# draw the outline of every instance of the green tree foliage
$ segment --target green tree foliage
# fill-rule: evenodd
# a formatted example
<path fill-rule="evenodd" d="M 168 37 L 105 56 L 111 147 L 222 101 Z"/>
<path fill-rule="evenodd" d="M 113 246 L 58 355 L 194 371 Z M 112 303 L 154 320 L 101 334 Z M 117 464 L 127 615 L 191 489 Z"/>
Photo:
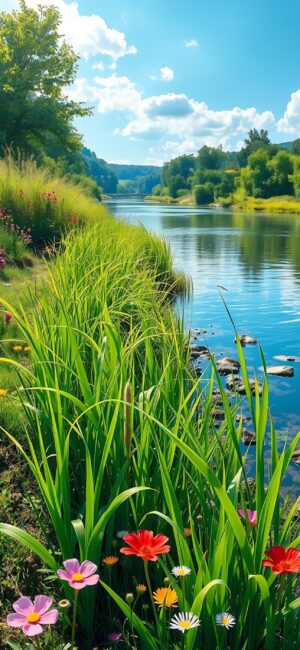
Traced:
<path fill-rule="evenodd" d="M 199 184 L 194 187 L 194 195 L 195 201 L 197 205 L 206 205 L 213 202 L 214 200 L 214 187 L 213 183 L 209 182 L 207 182 L 203 184 Z"/>
<path fill-rule="evenodd" d="M 205 145 L 198 151 L 197 162 L 197 169 L 215 170 L 224 169 L 226 162 L 226 153 L 222 150 L 222 146 L 216 148 Z"/>
<path fill-rule="evenodd" d="M 61 16 L 56 8 L 39 6 L 36 10 L 27 7 L 24 0 L 20 0 L 20 11 L 0 12 L 0 146 L 18 149 L 27 154 L 41 155 L 50 143 L 55 143 L 63 152 L 81 148 L 81 139 L 73 124 L 74 117 L 88 115 L 90 110 L 67 98 L 64 93 L 64 88 L 72 84 L 76 76 L 78 58 L 73 49 L 60 38 Z"/>
<path fill-rule="evenodd" d="M 192 155 L 182 155 L 184 156 L 179 156 L 164 164 L 162 171 L 161 177 L 163 185 L 169 187 L 171 196 L 176 197 L 178 189 L 191 189 L 192 178 L 196 165 L 196 158 Z M 178 185 L 180 181 L 182 185 Z M 173 180 L 176 176 L 176 181 Z"/>
<path fill-rule="evenodd" d="M 291 151 L 293 154 L 300 155 L 300 138 L 297 138 L 297 139 L 293 141 L 291 147 Z"/>
<path fill-rule="evenodd" d="M 97 158 L 96 154 L 88 149 L 89 148 L 83 147 L 83 156 L 84 160 L 87 165 L 90 176 L 95 179 L 100 186 L 104 192 L 109 194 L 117 192 L 118 181 L 114 173 L 110 168 L 107 162 L 102 159 Z"/>
<path fill-rule="evenodd" d="M 250 130 L 247 136 L 244 141 L 244 147 L 237 153 L 238 161 L 241 167 L 246 166 L 249 158 L 250 154 L 263 147 L 265 147 L 271 144 L 270 141 L 267 130 L 263 129 L 259 131 L 255 128 Z"/>
<path fill-rule="evenodd" d="M 271 191 L 270 196 L 287 195 L 291 195 L 294 193 L 293 188 L 292 176 L 293 172 L 293 161 L 292 156 L 285 151 L 281 150 L 276 153 L 276 155 L 269 161 L 268 165 L 271 172 L 271 185 L 270 189 Z"/>
<path fill-rule="evenodd" d="M 290 195 L 294 195 L 293 174 L 294 167 L 293 160 L 293 156 L 283 150 L 278 150 L 275 155 L 272 155 L 274 149 L 270 148 L 263 148 L 251 153 L 248 159 L 248 166 L 241 170 L 240 184 L 248 196 L 252 196 L 256 198 L 270 198 L 271 196 Z"/>

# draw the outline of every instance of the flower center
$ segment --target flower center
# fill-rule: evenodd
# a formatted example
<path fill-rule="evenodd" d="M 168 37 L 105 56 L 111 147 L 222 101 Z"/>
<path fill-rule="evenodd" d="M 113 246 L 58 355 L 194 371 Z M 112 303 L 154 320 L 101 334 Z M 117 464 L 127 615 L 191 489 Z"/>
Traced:
<path fill-rule="evenodd" d="M 224 616 L 223 618 L 222 616 L 222 623 L 223 625 L 227 625 L 231 622 L 230 621 L 229 617 Z"/>
<path fill-rule="evenodd" d="M 152 552 L 152 550 L 150 546 L 141 546 L 139 550 L 140 554 L 148 554 Z"/>
<path fill-rule="evenodd" d="M 185 570 L 183 569 L 179 569 L 178 571 L 178 575 L 180 576 L 184 576 L 185 574 Z"/>
<path fill-rule="evenodd" d="M 75 582 L 83 582 L 84 578 L 84 576 L 80 573 L 74 573 L 72 576 L 72 580 Z"/>
<path fill-rule="evenodd" d="M 190 621 L 185 620 L 180 622 L 179 627 L 183 629 L 189 629 L 191 625 L 190 622 Z"/>
<path fill-rule="evenodd" d="M 30 623 L 36 623 L 40 620 L 40 616 L 37 612 L 33 612 L 27 616 L 27 622 Z"/>

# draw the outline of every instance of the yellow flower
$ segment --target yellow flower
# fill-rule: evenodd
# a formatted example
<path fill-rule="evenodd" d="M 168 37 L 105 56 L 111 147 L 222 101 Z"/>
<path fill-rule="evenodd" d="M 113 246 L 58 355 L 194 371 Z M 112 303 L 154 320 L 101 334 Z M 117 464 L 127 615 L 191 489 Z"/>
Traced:
<path fill-rule="evenodd" d="M 13 348 L 14 351 L 16 352 L 20 352 L 22 350 L 22 346 L 18 345 L 15 345 Z"/>
<path fill-rule="evenodd" d="M 7 394 L 7 390 L 5 389 L 0 389 L 0 397 L 6 397 Z"/>
<path fill-rule="evenodd" d="M 119 560 L 119 558 L 115 556 L 106 556 L 102 561 L 103 564 L 110 567 L 110 566 L 114 566 Z"/>
<path fill-rule="evenodd" d="M 27 352 L 31 351 L 31 347 L 29 346 L 25 346 L 24 349 L 25 352 Z"/>
<path fill-rule="evenodd" d="M 191 537 L 192 535 L 192 530 L 189 528 L 184 528 L 184 535 L 187 537 Z"/>
<path fill-rule="evenodd" d="M 164 606 L 168 608 L 172 607 L 176 607 L 178 602 L 178 598 L 177 594 L 173 588 L 167 587 L 162 587 L 164 588 L 159 588 L 153 593 L 154 601 L 158 606 L 162 608 Z"/>
<path fill-rule="evenodd" d="M 138 584 L 137 586 L 136 584 L 136 590 L 139 595 L 141 595 L 145 593 L 147 589 L 146 585 L 142 584 Z"/>

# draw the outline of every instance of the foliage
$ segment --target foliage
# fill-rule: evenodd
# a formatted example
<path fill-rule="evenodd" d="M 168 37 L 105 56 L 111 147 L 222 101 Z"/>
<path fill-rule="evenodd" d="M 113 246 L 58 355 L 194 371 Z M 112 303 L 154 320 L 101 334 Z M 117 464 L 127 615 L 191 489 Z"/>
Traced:
<path fill-rule="evenodd" d="M 214 198 L 214 187 L 213 183 L 209 182 L 205 182 L 207 183 L 196 185 L 194 188 L 194 194 L 196 205 L 206 205 L 213 202 Z"/>
<path fill-rule="evenodd" d="M 253 153 L 258 149 L 270 145 L 270 141 L 267 130 L 263 129 L 262 128 L 259 132 L 255 127 L 249 131 L 248 135 L 244 141 L 244 147 L 237 153 L 238 161 L 241 167 L 247 166 L 248 159 L 251 153 Z"/>
<path fill-rule="evenodd" d="M 226 153 L 222 150 L 222 146 L 216 148 L 205 145 L 198 151 L 197 162 L 197 168 L 203 170 L 216 170 L 221 169 L 225 167 L 226 159 Z"/>
<path fill-rule="evenodd" d="M 61 151 L 76 149 L 80 148 L 80 137 L 73 125 L 73 117 L 87 115 L 91 112 L 74 101 L 67 99 L 64 89 L 73 83 L 77 70 L 77 56 L 72 48 L 60 39 L 61 17 L 56 7 L 39 7 L 35 10 L 28 7 L 24 0 L 20 0 L 20 11 L 0 12 L 0 147 L 12 147 L 15 151 L 19 149 L 26 154 L 42 155 L 48 144 L 55 142 Z"/>
<path fill-rule="evenodd" d="M 14 161 L 10 156 L 5 159 L 0 161 L 0 205 L 13 216 L 15 224 L 22 229 L 30 229 L 34 245 L 39 247 L 55 240 L 59 240 L 63 231 L 74 228 L 84 222 L 105 218 L 107 214 L 105 208 L 90 196 L 90 190 L 84 191 L 82 185 L 76 185 L 44 168 L 38 167 L 32 160 Z"/>
<path fill-rule="evenodd" d="M 183 155 L 173 159 L 169 162 L 164 164 L 161 176 L 163 185 L 168 186 L 170 195 L 174 198 L 177 196 L 177 189 L 191 189 L 191 177 L 194 171 L 196 164 L 195 156 L 189 155 Z"/>
<path fill-rule="evenodd" d="M 97 158 L 96 154 L 88 149 L 89 148 L 84 147 L 82 151 L 84 161 L 85 161 L 90 175 L 95 179 L 98 184 L 102 189 L 104 193 L 116 193 L 118 183 L 117 178 L 114 173 L 111 169 L 107 162 L 102 159 Z"/>

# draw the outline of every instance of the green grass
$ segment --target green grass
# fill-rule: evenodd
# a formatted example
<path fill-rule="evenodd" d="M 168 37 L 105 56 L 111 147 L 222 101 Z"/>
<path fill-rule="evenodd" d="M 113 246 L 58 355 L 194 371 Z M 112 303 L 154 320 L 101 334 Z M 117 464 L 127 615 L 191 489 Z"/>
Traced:
<path fill-rule="evenodd" d="M 300 213 L 300 201 L 293 197 L 285 196 L 283 197 L 275 197 L 267 199 L 261 199 L 250 197 L 242 201 L 234 202 L 232 207 L 235 209 L 243 210 L 251 212 L 257 211 L 261 211 L 270 213 L 274 214 L 278 213 Z"/>
<path fill-rule="evenodd" d="M 35 246 L 43 247 L 47 243 L 61 238 L 61 233 L 70 229 L 74 229 L 79 224 L 107 219 L 108 214 L 104 206 L 81 187 L 59 176 L 44 168 L 38 167 L 34 161 L 27 160 L 21 161 L 15 161 L 9 156 L 5 159 L 0 160 L 0 208 L 4 208 L 13 216 L 14 222 L 22 228 L 30 228 Z"/>
<path fill-rule="evenodd" d="M 46 287 L 32 292 L 31 305 L 17 309 L 4 300 L 3 308 L 12 312 L 19 339 L 31 345 L 30 360 L 2 357 L 2 367 L 15 367 L 24 390 L 11 398 L 14 405 L 22 405 L 26 424 L 21 436 L 18 430 L 11 437 L 32 476 L 43 507 L 36 513 L 43 535 L 43 541 L 25 525 L 9 527 L 15 520 L 6 515 L 0 531 L 36 553 L 49 571 L 54 598 L 73 597 L 65 584 L 57 580 L 54 573 L 63 560 L 72 557 L 88 558 L 100 566 L 101 580 L 97 600 L 95 589 L 85 589 L 80 596 L 78 644 L 81 649 L 107 644 L 107 633 L 124 627 L 123 644 L 128 650 L 178 648 L 179 634 L 169 632 L 165 610 L 156 620 L 151 611 L 149 593 L 144 597 L 150 608 L 146 616 L 140 601 L 136 602 L 133 616 L 123 596 L 128 592 L 135 592 L 135 583 L 146 581 L 142 560 L 123 557 L 110 572 L 100 563 L 104 555 L 118 554 L 123 542 L 117 536 L 117 531 L 145 528 L 168 535 L 172 551 L 157 563 L 150 563 L 150 578 L 153 588 L 162 587 L 167 576 L 178 594 L 179 611 L 191 611 L 202 618 L 201 630 L 187 632 L 185 650 L 210 648 L 242 650 L 297 650 L 300 638 L 296 577 L 291 574 L 284 582 L 261 565 L 265 550 L 275 544 L 298 546 L 300 541 L 299 519 L 293 518 L 297 504 L 290 511 L 281 495 L 281 485 L 299 436 L 279 452 L 268 409 L 268 385 L 265 377 L 262 395 L 252 396 L 241 344 L 237 347 L 247 394 L 243 400 L 226 394 L 213 362 L 201 379 L 196 378 L 190 365 L 187 334 L 171 300 L 178 283 L 167 244 L 142 229 L 111 221 L 67 235 L 60 254 L 48 270 Z M 257 440 L 255 484 L 251 491 L 247 467 L 247 449 L 241 446 L 242 423 L 235 416 L 248 406 Z M 230 610 L 237 620 L 236 626 L 229 633 L 215 625 L 216 613 Z M 257 509 L 258 525 L 252 529 L 242 521 L 237 512 L 239 506 Z M 216 383 L 220 391 L 224 421 L 217 429 L 212 412 Z M 174 564 L 185 564 L 192 569 L 184 584 L 175 580 L 170 570 Z M 271 457 L 266 474 L 265 440 L 271 426 Z M 49 646 L 56 649 L 62 631 L 59 625 L 57 641 Z M 184 536 L 185 527 L 191 528 L 191 537 Z"/>

